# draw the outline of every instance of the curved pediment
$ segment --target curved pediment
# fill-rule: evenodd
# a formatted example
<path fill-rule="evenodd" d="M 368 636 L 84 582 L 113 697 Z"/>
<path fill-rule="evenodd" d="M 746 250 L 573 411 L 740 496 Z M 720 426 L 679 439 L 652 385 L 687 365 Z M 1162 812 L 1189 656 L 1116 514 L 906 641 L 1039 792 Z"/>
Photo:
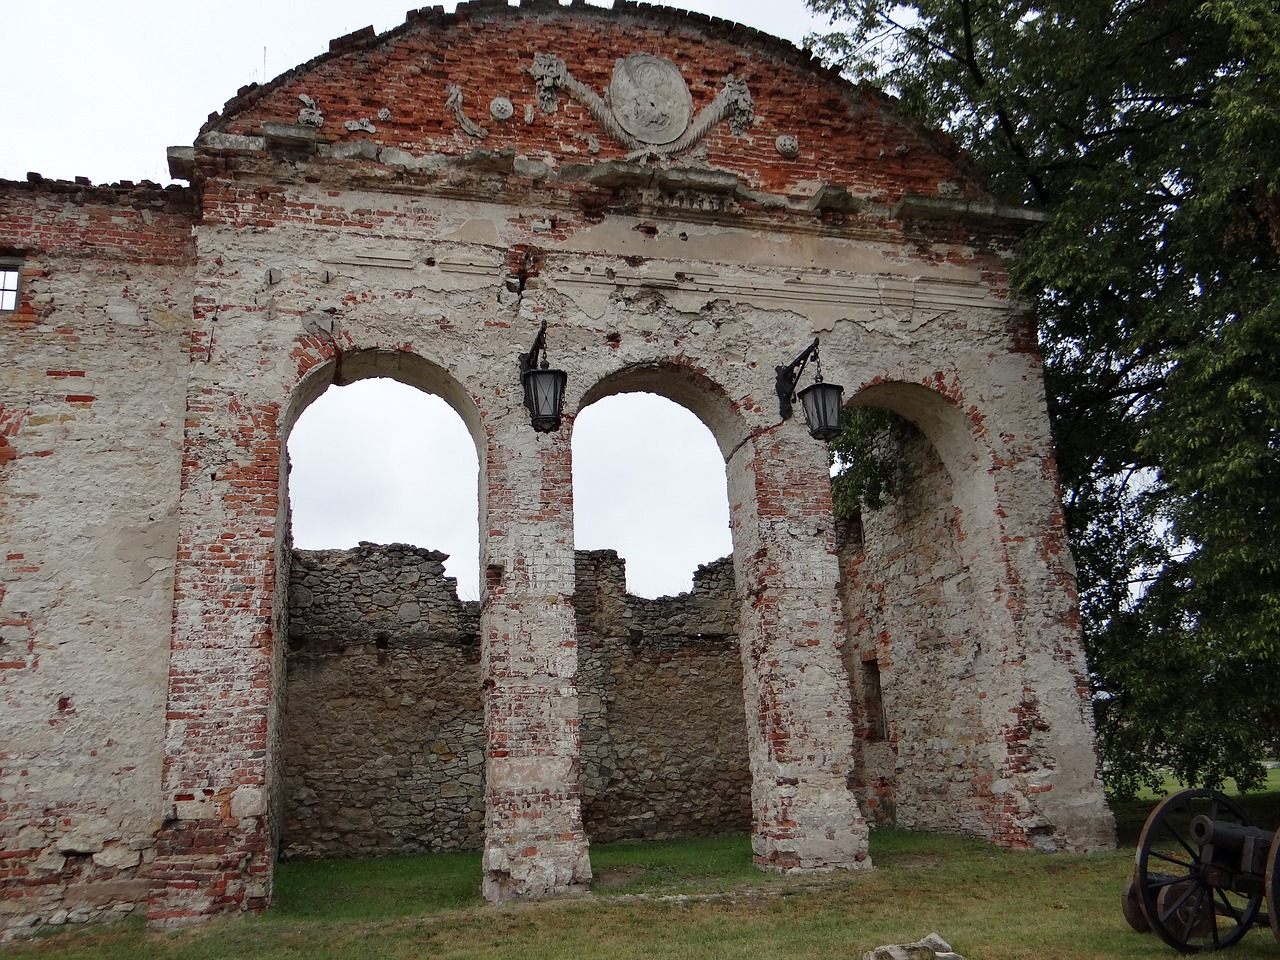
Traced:
<path fill-rule="evenodd" d="M 262 86 L 245 87 L 203 127 L 196 149 L 282 152 L 293 157 L 373 160 L 394 169 L 419 170 L 453 159 L 484 157 L 496 169 L 535 181 L 566 179 L 608 188 L 644 182 L 658 189 L 732 193 L 764 204 L 849 212 L 868 204 L 893 204 L 906 195 L 980 201 L 985 195 L 980 180 L 947 139 L 895 114 L 895 102 L 875 91 L 853 86 L 804 51 L 753 29 L 699 14 L 624 2 L 609 8 L 526 0 L 519 8 L 492 2 L 461 3 L 453 14 L 432 7 L 410 13 L 406 24 L 378 36 L 369 28 L 332 42 L 330 51 Z"/>

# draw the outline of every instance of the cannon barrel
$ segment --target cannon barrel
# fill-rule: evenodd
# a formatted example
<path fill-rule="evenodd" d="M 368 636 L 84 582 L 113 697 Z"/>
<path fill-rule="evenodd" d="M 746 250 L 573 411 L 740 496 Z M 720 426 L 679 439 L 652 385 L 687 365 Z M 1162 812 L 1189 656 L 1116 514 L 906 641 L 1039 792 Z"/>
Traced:
<path fill-rule="evenodd" d="M 1190 821 L 1190 833 L 1197 845 L 1202 847 L 1211 844 L 1221 849 L 1234 852 L 1243 852 L 1250 842 L 1264 850 L 1269 847 L 1275 835 L 1273 831 L 1268 831 L 1255 827 L 1222 820 L 1213 820 L 1204 815 L 1198 815 Z"/>

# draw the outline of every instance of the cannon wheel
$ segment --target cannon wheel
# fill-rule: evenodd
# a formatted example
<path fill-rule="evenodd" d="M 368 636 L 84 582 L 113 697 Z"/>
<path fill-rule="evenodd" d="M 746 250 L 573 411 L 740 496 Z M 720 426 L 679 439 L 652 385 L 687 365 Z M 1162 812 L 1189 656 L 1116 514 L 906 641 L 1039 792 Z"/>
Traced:
<path fill-rule="evenodd" d="M 1265 873 L 1265 887 L 1268 916 L 1272 930 L 1278 942 L 1280 942 L 1280 861 L 1280 829 L 1278 829 L 1268 854 Z"/>
<path fill-rule="evenodd" d="M 1140 901 L 1153 930 L 1168 945 L 1185 954 L 1233 946 L 1248 930 L 1259 912 L 1262 896 L 1250 897 L 1208 884 L 1199 860 L 1200 850 L 1191 838 L 1189 823 L 1197 814 L 1243 826 L 1251 825 L 1241 806 L 1214 789 L 1188 789 L 1166 798 L 1152 810 L 1142 830 L 1138 843 L 1136 871 Z"/>

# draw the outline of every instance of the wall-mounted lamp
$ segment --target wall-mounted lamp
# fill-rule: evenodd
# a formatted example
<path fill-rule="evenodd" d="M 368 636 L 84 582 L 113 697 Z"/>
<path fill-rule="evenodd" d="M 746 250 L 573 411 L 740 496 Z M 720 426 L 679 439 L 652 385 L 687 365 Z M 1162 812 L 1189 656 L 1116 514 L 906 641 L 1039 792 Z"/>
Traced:
<path fill-rule="evenodd" d="M 776 388 L 780 405 L 780 416 L 784 420 L 792 416 L 792 403 L 797 397 L 795 389 L 805 365 L 811 357 L 815 363 L 815 382 L 798 393 L 798 397 L 802 404 L 811 437 L 825 441 L 832 439 L 841 432 L 841 417 L 843 402 L 843 389 L 840 385 L 824 383 L 822 375 L 819 354 L 819 338 L 815 339 L 789 366 L 776 366 Z"/>
<path fill-rule="evenodd" d="M 564 393 L 568 377 L 564 371 L 550 369 L 545 346 L 546 323 L 544 319 L 530 351 L 520 356 L 520 369 L 524 395 L 524 404 L 530 413 L 533 428 L 539 432 L 553 432 L 560 428 Z M 541 352 L 541 363 L 537 362 Z"/>

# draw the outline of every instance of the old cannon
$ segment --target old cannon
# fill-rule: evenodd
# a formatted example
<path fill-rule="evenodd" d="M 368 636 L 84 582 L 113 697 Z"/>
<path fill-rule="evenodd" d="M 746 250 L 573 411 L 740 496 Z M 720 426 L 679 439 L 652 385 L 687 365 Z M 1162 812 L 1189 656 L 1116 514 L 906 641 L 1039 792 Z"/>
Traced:
<path fill-rule="evenodd" d="M 1144 824 L 1137 849 L 1135 871 L 1122 899 L 1126 921 L 1138 932 L 1154 931 L 1163 941 L 1183 953 L 1220 949 L 1235 944 L 1253 925 L 1269 925 L 1280 942 L 1280 868 L 1276 865 L 1280 854 L 1279 832 L 1254 828 L 1239 803 L 1217 791 L 1205 788 L 1184 790 L 1165 799 L 1154 808 Z M 1266 913 L 1260 911 L 1265 899 Z"/>

